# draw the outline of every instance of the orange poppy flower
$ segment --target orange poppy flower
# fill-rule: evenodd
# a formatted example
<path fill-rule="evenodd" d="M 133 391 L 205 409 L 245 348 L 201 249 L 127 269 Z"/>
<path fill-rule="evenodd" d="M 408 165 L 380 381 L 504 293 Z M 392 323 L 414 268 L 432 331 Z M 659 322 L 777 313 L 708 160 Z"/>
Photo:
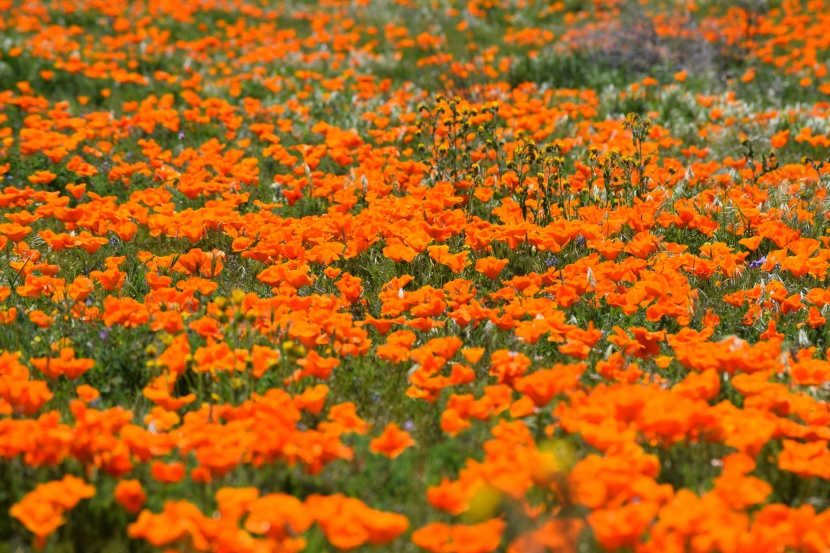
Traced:
<path fill-rule="evenodd" d="M 117 485 L 114 491 L 114 496 L 117 502 L 129 513 L 136 514 L 140 511 L 146 500 L 146 495 L 139 481 L 135 480 L 121 480 Z"/>
<path fill-rule="evenodd" d="M 475 266 L 476 271 L 481 273 L 491 280 L 495 280 L 498 276 L 503 268 L 507 265 L 508 260 L 493 258 L 495 257 L 486 257 L 476 261 Z"/>
<path fill-rule="evenodd" d="M 400 429 L 396 423 L 389 423 L 384 430 L 381 435 L 374 439 L 370 443 L 370 451 L 393 459 L 397 457 L 410 447 L 415 445 L 415 442 L 407 431 Z"/>
<path fill-rule="evenodd" d="M 454 551 L 461 551 L 473 553 L 489 553 L 497 550 L 501 543 L 502 534 L 506 526 L 505 522 L 500 519 L 492 519 L 486 522 L 469 526 L 463 525 L 449 525 L 442 523 L 432 523 L 413 532 L 412 540 L 416 545 L 433 553 L 448 553 Z"/>
<path fill-rule="evenodd" d="M 297 361 L 297 364 L 303 367 L 294 374 L 294 379 L 298 380 L 306 376 L 312 376 L 319 379 L 326 380 L 330 378 L 332 370 L 336 367 L 340 365 L 340 361 L 334 358 L 325 358 L 321 356 L 315 351 L 312 350 L 305 358 Z"/>
<path fill-rule="evenodd" d="M 80 500 L 90 498 L 95 495 L 95 488 L 76 477 L 67 474 L 62 480 L 54 481 L 39 485 L 19 502 L 13 505 L 9 511 L 11 516 L 19 520 L 30 531 L 35 535 L 35 549 L 41 549 L 45 544 L 46 538 L 65 522 L 63 515 L 66 511 L 73 509 Z"/>
<path fill-rule="evenodd" d="M 59 358 L 51 358 L 47 357 L 34 359 L 30 360 L 33 366 L 39 370 L 50 379 L 54 379 L 62 375 L 64 375 L 73 380 L 77 379 L 86 372 L 93 368 L 96 363 L 90 359 L 82 359 L 75 358 L 75 353 L 73 348 L 61 348 Z"/>
<path fill-rule="evenodd" d="M 157 481 L 164 484 L 169 484 L 181 481 L 185 475 L 185 468 L 183 464 L 179 462 L 168 463 L 164 463 L 160 461 L 154 461 L 151 466 L 151 476 Z"/>

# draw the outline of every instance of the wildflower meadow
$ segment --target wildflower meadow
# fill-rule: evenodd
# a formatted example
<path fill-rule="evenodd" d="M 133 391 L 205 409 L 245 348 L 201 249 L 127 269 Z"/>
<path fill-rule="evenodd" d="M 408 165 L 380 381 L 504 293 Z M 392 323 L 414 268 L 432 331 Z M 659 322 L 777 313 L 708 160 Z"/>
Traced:
<path fill-rule="evenodd" d="M 458 553 L 820 553 L 830 551 L 830 358 L 830 197 L 830 3 L 823 0 L 0 0 L 0 553 L 178 553 L 407 552 Z"/>

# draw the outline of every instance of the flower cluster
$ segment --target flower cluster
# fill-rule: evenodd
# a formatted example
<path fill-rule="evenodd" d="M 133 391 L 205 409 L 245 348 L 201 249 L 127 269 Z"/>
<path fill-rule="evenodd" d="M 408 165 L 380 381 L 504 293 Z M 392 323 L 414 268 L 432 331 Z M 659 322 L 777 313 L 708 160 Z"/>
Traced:
<path fill-rule="evenodd" d="M 246 0 L 154 2 L 0 0 L 0 416 L 0 540 L 17 549 L 183 551 L 264 553 L 369 548 L 450 553 L 827 551 L 830 546 L 830 313 L 828 209 L 830 122 L 827 2 L 740 3 L 568 2 L 473 0 L 424 6 L 409 0 L 323 0 L 313 5 Z"/>

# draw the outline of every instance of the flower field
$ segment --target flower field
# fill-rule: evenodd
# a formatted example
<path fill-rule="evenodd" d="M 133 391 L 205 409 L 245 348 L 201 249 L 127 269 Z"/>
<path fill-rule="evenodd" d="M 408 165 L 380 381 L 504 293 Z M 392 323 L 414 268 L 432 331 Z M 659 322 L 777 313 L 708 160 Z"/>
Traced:
<path fill-rule="evenodd" d="M 0 0 L 0 553 L 39 551 L 272 553 L 340 551 L 464 553 L 733 553 L 830 551 L 830 284 L 830 74 L 830 4 L 822 0 L 659 1 L 549 0 Z"/>

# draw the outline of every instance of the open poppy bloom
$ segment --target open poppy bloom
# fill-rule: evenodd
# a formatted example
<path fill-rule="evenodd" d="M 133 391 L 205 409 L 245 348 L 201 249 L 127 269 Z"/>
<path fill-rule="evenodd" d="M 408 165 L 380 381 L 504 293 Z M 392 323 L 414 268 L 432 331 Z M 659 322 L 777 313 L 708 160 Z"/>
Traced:
<path fill-rule="evenodd" d="M 399 456 L 407 449 L 415 445 L 415 442 L 407 431 L 401 429 L 394 423 L 389 423 L 384 430 L 382 434 L 375 439 L 371 441 L 370 448 L 371 451 L 388 457 L 393 459 Z"/>

